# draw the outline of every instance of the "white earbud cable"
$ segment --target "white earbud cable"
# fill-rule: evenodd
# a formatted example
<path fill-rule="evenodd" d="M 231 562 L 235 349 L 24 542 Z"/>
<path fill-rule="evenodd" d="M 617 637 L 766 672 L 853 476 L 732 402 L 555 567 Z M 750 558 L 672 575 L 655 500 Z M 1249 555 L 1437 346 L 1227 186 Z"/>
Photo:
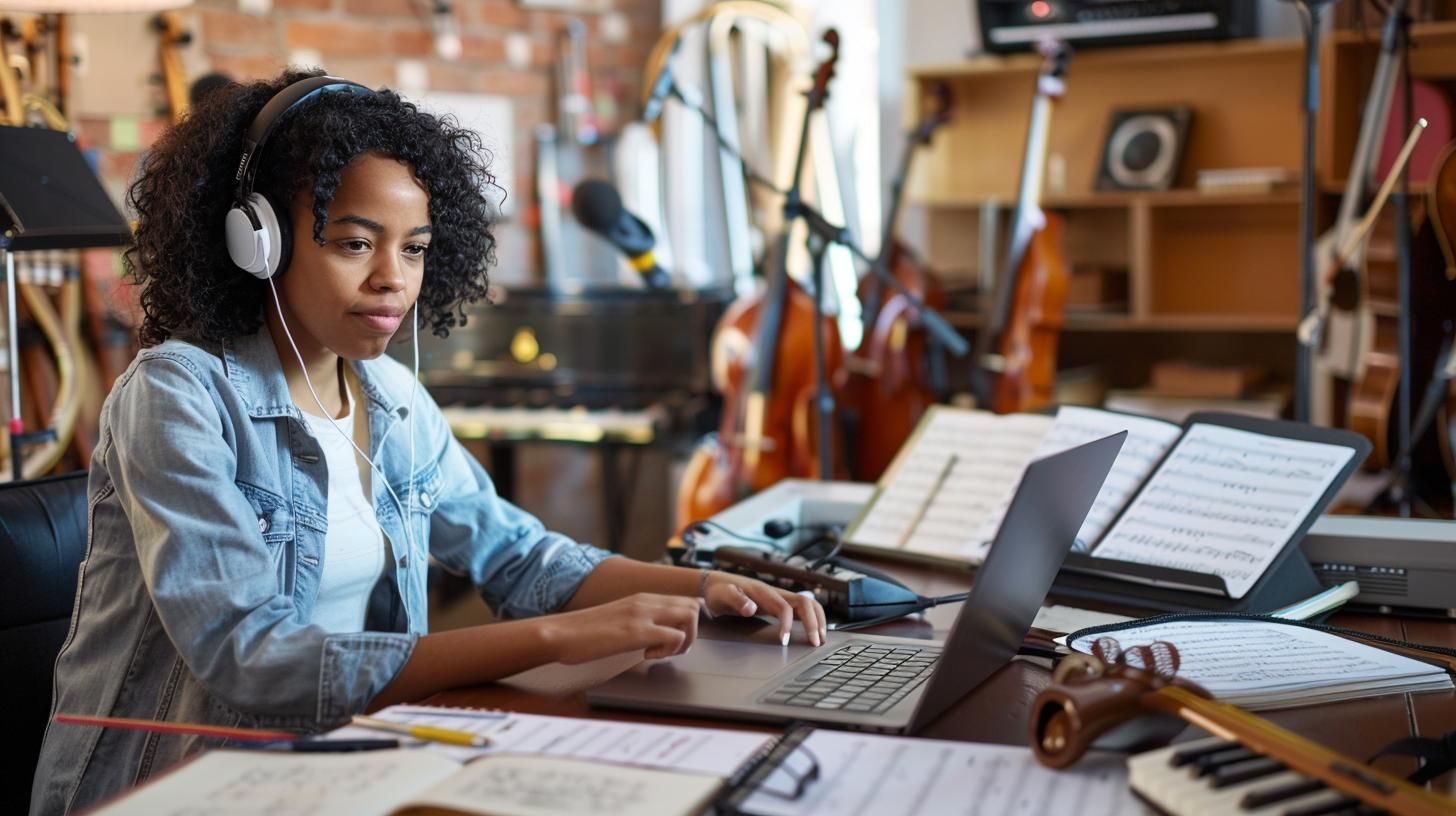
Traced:
<path fill-rule="evenodd" d="M 274 281 L 270 275 L 267 279 L 284 332 L 299 364 L 307 387 L 321 413 L 328 418 L 332 427 L 339 433 L 378 476 L 400 513 L 408 544 L 412 552 L 418 552 L 408 512 L 390 485 L 387 476 L 341 427 L 323 404 L 312 383 L 300 352 L 287 325 Z M 418 357 L 417 334 L 418 318 L 416 309 L 414 318 L 415 332 L 414 373 L 407 419 L 410 424 L 410 437 L 411 459 L 409 473 L 409 487 L 408 498 L 412 507 L 414 499 L 415 440 L 414 399 L 418 391 Z"/>

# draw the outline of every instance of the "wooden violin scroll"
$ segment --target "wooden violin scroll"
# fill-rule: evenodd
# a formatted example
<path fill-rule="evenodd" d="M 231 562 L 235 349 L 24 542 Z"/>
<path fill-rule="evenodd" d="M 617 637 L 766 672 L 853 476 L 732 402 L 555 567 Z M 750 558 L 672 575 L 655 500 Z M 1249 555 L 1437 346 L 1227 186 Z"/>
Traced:
<path fill-rule="evenodd" d="M 828 86 L 833 77 L 839 56 L 840 39 L 836 29 L 830 28 L 825 31 L 821 39 L 829 48 L 829 53 L 816 69 L 813 76 L 813 85 L 808 95 L 810 111 L 820 109 L 828 98 Z"/>
<path fill-rule="evenodd" d="M 1036 696 L 1029 724 L 1029 742 L 1038 760 L 1045 766 L 1061 769 L 1074 764 L 1094 746 L 1121 749 L 1169 739 L 1185 726 L 1181 721 L 1158 714 L 1160 707 L 1149 699 L 1162 689 L 1175 686 L 1202 697 L 1210 696 L 1202 688 L 1176 677 L 1180 659 L 1175 645 L 1161 641 L 1124 651 L 1115 640 L 1106 636 L 1095 643 L 1093 656 L 1075 654 L 1062 660 L 1053 676 L 1053 684 Z"/>

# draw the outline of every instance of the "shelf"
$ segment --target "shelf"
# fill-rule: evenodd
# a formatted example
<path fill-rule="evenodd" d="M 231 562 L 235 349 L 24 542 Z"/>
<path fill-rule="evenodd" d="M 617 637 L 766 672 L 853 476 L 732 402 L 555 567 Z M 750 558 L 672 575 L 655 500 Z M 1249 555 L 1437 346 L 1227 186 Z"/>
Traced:
<path fill-rule="evenodd" d="M 1298 321 L 1292 317 L 1265 315 L 1159 315 L 1140 318 L 1123 315 L 1103 315 L 1067 314 L 1063 328 L 1065 332 L 1258 332 L 1278 333 L 1294 332 Z M 978 312 L 952 311 L 945 313 L 944 317 L 958 329 L 978 329 L 985 323 Z"/>
<path fill-rule="evenodd" d="M 1225 60 L 1269 54 L 1303 53 L 1303 43 L 1296 39 L 1251 39 L 1155 45 L 1075 51 L 1071 60 L 1071 76 L 1083 66 L 1098 66 L 1212 59 Z M 1021 71 L 1032 73 L 1039 69 L 1043 61 L 1038 54 L 1024 53 L 1003 56 L 979 55 L 963 61 L 923 66 L 910 71 L 911 78 L 925 80 L 967 78 Z"/>
<path fill-rule="evenodd" d="M 1045 195 L 1041 204 L 1048 209 L 1081 209 L 1122 208 L 1140 205 L 1154 208 L 1171 207 L 1206 207 L 1298 205 L 1301 199 L 1298 189 L 1277 191 L 1268 193 L 1205 193 L 1192 188 L 1163 191 L 1094 192 L 1085 194 Z M 928 207 L 978 209 L 993 198 L 982 195 L 926 196 L 916 195 L 909 198 L 911 203 Z M 1008 209 L 1014 207 L 1015 201 L 996 200 L 999 205 Z"/>

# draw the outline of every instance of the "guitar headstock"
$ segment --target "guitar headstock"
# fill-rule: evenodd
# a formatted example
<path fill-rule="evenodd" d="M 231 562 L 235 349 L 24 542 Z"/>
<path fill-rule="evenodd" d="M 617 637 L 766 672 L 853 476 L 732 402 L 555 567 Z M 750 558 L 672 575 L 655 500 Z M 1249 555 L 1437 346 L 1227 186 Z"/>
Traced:
<path fill-rule="evenodd" d="M 811 111 L 822 107 L 828 96 L 828 84 L 833 77 L 839 54 L 839 36 L 836 29 L 830 28 L 824 32 L 822 40 L 830 49 L 829 54 L 818 66 L 814 72 L 813 85 L 809 93 L 809 105 Z"/>
<path fill-rule="evenodd" d="M 910 137 L 915 143 L 924 145 L 929 143 L 935 130 L 949 122 L 953 101 L 952 93 L 947 83 L 939 82 L 932 86 L 928 95 L 930 99 L 929 109 Z"/>

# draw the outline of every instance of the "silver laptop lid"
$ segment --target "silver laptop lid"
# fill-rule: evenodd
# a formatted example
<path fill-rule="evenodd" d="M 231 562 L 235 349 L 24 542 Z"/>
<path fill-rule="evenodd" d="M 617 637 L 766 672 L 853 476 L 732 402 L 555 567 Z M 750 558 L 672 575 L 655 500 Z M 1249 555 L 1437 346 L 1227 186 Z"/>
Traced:
<path fill-rule="evenodd" d="M 950 629 L 934 673 L 930 677 L 909 722 L 908 731 L 914 734 L 1017 655 L 1027 632 L 1121 448 L 1128 432 L 1124 431 L 1032 462 L 1026 469 L 968 596 Z"/>

